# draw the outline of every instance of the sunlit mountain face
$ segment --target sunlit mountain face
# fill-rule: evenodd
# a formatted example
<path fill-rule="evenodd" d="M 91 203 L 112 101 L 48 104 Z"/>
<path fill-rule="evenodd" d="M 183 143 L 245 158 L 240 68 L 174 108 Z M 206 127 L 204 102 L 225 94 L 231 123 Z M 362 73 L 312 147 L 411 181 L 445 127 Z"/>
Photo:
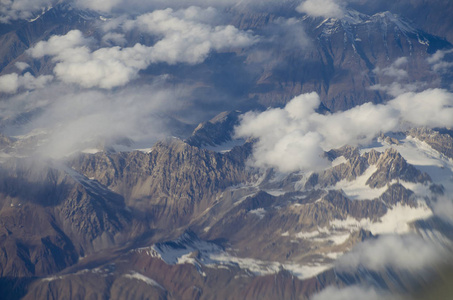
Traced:
<path fill-rule="evenodd" d="M 0 299 L 9 299 L 369 299 L 448 299 L 452 297 L 453 205 L 453 2 L 438 0 L 284 0 L 94 1 L 12 0 L 0 4 Z"/>

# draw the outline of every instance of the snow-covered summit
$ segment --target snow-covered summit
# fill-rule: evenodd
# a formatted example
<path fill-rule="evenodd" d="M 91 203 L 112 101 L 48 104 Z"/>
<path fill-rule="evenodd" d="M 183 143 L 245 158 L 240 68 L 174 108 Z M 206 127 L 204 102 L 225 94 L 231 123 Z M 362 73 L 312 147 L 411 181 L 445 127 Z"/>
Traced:
<path fill-rule="evenodd" d="M 322 32 L 325 36 L 337 32 L 341 28 L 350 30 L 351 26 L 357 27 L 362 26 L 366 26 L 370 27 L 374 24 L 378 25 L 384 31 L 392 28 L 404 34 L 411 33 L 416 33 L 418 30 L 402 17 L 388 11 L 377 13 L 373 15 L 367 15 L 352 9 L 346 11 L 346 12 L 342 18 L 327 18 L 317 25 L 316 28 L 322 28 Z"/>

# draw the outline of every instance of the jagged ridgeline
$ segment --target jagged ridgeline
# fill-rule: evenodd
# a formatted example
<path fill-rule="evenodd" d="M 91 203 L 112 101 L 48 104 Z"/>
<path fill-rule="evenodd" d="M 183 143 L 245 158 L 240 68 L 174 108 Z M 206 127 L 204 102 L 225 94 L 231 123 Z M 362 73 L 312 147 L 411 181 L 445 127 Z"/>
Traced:
<path fill-rule="evenodd" d="M 106 1 L 102 4 L 78 1 L 38 1 L 35 8 L 21 7 L 17 0 L 0 7 L 0 299 L 401 299 L 450 299 L 453 246 L 453 186 L 452 75 L 452 4 L 439 0 L 367 1 L 311 0 L 295 1 L 149 1 Z M 309 157 L 308 163 L 300 163 L 300 157 Z"/>

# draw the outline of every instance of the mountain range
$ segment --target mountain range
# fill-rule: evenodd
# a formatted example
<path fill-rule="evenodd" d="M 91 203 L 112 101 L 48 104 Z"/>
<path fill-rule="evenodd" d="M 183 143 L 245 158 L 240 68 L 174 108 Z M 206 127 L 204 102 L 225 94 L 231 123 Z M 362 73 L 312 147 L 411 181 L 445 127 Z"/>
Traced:
<path fill-rule="evenodd" d="M 369 1 L 365 0 L 247 1 L 131 2 L 105 1 L 104 6 L 78 1 L 38 1 L 36 7 L 6 5 L 0 12 L 0 299 L 447 299 L 452 293 L 450 285 L 453 230 L 453 124 L 451 2 L 440 0 Z"/>

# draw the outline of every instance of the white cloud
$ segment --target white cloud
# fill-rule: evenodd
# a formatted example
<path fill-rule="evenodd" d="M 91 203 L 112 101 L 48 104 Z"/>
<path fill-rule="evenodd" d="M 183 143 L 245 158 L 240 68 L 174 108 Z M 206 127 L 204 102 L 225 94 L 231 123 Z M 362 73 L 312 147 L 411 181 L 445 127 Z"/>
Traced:
<path fill-rule="evenodd" d="M 243 48 L 251 45 L 258 40 L 249 32 L 240 31 L 232 25 L 222 26 L 213 26 L 205 22 L 212 22 L 216 15 L 216 11 L 211 8 L 205 9 L 197 7 L 189 7 L 188 9 L 175 11 L 172 9 L 159 10 L 139 16 L 134 20 L 126 22 L 124 26 L 126 30 L 137 28 L 143 32 L 164 37 L 153 46 L 151 56 L 152 62 L 165 62 L 172 64 L 183 62 L 193 64 L 202 62 L 212 50 L 218 51 L 237 48 Z"/>
<path fill-rule="evenodd" d="M 386 293 L 376 291 L 375 289 L 370 287 L 354 286 L 349 287 L 342 288 L 332 287 L 328 287 L 319 293 L 311 297 L 310 300 L 361 300 L 365 299 L 370 300 L 388 300 L 392 299 L 395 300 L 400 298 L 392 297 Z"/>
<path fill-rule="evenodd" d="M 440 50 L 436 51 L 433 55 L 427 58 L 427 62 L 432 65 L 432 67 L 435 72 L 439 72 L 442 73 L 447 71 L 451 68 L 453 67 L 453 62 L 449 61 L 445 61 L 445 56 L 449 55 L 449 54 L 453 53 L 453 49 L 449 49 L 451 50 Z"/>
<path fill-rule="evenodd" d="M 111 11 L 112 9 L 116 7 L 124 1 L 120 0 L 98 0 L 94 1 L 90 0 L 77 0 L 76 3 L 80 6 L 84 8 L 86 8 L 98 11 L 107 12 Z"/>
<path fill-rule="evenodd" d="M 21 71 L 22 71 L 30 67 L 29 64 L 28 64 L 24 62 L 16 62 L 15 64 L 16 68 L 20 70 Z"/>
<path fill-rule="evenodd" d="M 429 89 L 419 93 L 404 93 L 388 103 L 389 106 L 398 110 L 401 118 L 405 121 L 418 127 L 426 126 L 431 128 L 436 127 L 453 127 L 453 94 L 441 89 Z"/>
<path fill-rule="evenodd" d="M 170 134 L 172 125 L 168 123 L 168 115 L 173 115 L 180 110 L 187 109 L 186 103 L 182 100 L 187 98 L 191 90 L 183 86 L 173 86 L 169 88 L 159 82 L 150 85 L 132 86 L 113 91 L 93 90 L 82 90 L 60 83 L 55 83 L 44 89 L 34 91 L 13 96 L 0 104 L 0 118 L 13 120 L 23 112 L 29 112 L 29 123 L 5 129 L 13 135 L 23 135 L 35 130 L 46 133 L 45 138 L 40 140 L 40 146 L 32 150 L 47 157 L 60 158 L 74 152 L 89 148 L 96 148 L 104 142 L 108 143 L 112 141 L 127 137 L 135 142 L 134 147 L 141 148 L 150 147 L 158 140 Z M 36 115 L 31 112 L 40 111 Z"/>
<path fill-rule="evenodd" d="M 450 223 L 453 224 L 453 199 L 446 197 L 442 196 L 444 197 L 440 197 L 434 202 L 433 203 L 433 210 L 436 215 L 445 221 Z"/>
<path fill-rule="evenodd" d="M 453 53 L 453 49 L 449 49 L 451 50 L 437 50 L 434 54 L 427 58 L 428 63 L 433 64 L 437 63 L 443 60 L 447 54 Z"/>
<path fill-rule="evenodd" d="M 314 17 L 339 18 L 343 17 L 345 13 L 345 2 L 341 0 L 306 0 L 300 4 L 296 9 L 298 12 L 307 14 Z"/>
<path fill-rule="evenodd" d="M 102 42 L 106 43 L 107 44 L 122 46 L 128 43 L 127 42 L 127 41 L 124 34 L 120 33 L 112 32 L 107 32 L 102 38 Z"/>
<path fill-rule="evenodd" d="M 213 26 L 202 22 L 213 18 L 214 11 L 210 9 L 204 9 L 191 7 L 185 10 L 173 11 L 172 9 L 160 10 L 140 16 L 135 20 L 127 21 L 124 27 L 129 29 L 137 28 L 160 38 L 154 45 L 150 47 L 138 44 L 132 47 L 118 47 L 120 46 L 101 48 L 93 51 L 89 48 L 94 42 L 90 39 L 84 37 L 80 31 L 74 29 L 63 36 L 53 36 L 47 41 L 41 41 L 27 51 L 34 59 L 50 55 L 56 64 L 53 70 L 57 78 L 67 83 L 74 83 L 86 88 L 98 87 L 106 89 L 125 85 L 138 76 L 139 71 L 147 68 L 150 64 L 164 62 L 170 64 L 183 63 L 194 64 L 203 62 L 211 51 L 219 51 L 252 45 L 257 40 L 250 33 L 241 31 L 231 25 L 225 26 Z M 114 41 L 118 43 L 125 42 L 124 37 L 117 33 L 107 33 L 103 42 Z"/>
<path fill-rule="evenodd" d="M 240 126 L 236 128 L 236 135 L 240 137 L 253 137 L 259 139 L 254 150 L 254 164 L 259 167 L 275 166 L 284 172 L 292 171 L 296 169 L 306 169 L 318 166 L 324 166 L 324 161 L 319 154 L 323 152 L 320 145 L 323 139 L 322 135 L 314 131 L 309 130 L 311 125 L 308 119 L 314 112 L 320 103 L 319 96 L 315 93 L 301 95 L 295 98 L 283 109 L 277 108 L 268 110 L 262 113 L 252 112 L 247 113 L 241 117 L 241 122 Z"/>
<path fill-rule="evenodd" d="M 254 164 L 259 167 L 274 167 L 283 172 L 318 169 L 326 164 L 322 157 L 323 152 L 346 145 L 365 145 L 371 142 L 374 137 L 382 132 L 403 130 L 410 126 L 445 127 L 453 127 L 453 94 L 441 89 L 431 89 L 418 93 L 406 93 L 399 96 L 385 104 L 376 105 L 369 103 L 358 106 L 346 111 L 323 115 L 314 112 L 320 103 L 319 96 L 315 93 L 305 94 L 297 97 L 290 101 L 284 109 L 274 108 L 261 113 L 255 112 L 249 112 L 242 116 L 240 125 L 236 129 L 236 136 L 241 137 L 252 137 L 258 139 L 255 145 L 253 157 Z"/>
<path fill-rule="evenodd" d="M 263 6 L 267 7 L 270 5 L 281 5 L 282 2 L 292 2 L 292 0 L 170 0 L 172 1 L 164 0 L 155 0 L 151 1 L 135 0 L 103 0 L 99 1 L 79 0 L 74 1 L 79 7 L 92 9 L 104 12 L 117 12 L 142 13 L 145 11 L 151 11 L 157 9 L 172 8 L 174 9 L 187 8 L 191 6 L 208 7 L 216 7 L 221 8 L 237 6 L 239 5 L 244 6 L 251 6 L 258 7 Z"/>
<path fill-rule="evenodd" d="M 408 63 L 408 57 L 400 57 L 388 66 L 383 68 L 377 67 L 373 71 L 376 75 L 380 76 L 381 79 L 393 81 L 389 84 L 377 84 L 369 87 L 372 90 L 381 91 L 386 93 L 394 97 L 396 97 L 405 93 L 418 91 L 422 89 L 426 86 L 426 83 L 413 83 L 415 82 L 407 83 L 402 81 L 408 78 L 408 72 L 402 68 Z"/>
<path fill-rule="evenodd" d="M 274 47 L 274 51 L 291 50 L 306 50 L 310 46 L 312 46 L 312 40 L 308 36 L 305 30 L 305 28 L 301 19 L 293 18 L 285 19 L 287 18 L 278 18 L 268 24 L 267 26 L 263 28 L 262 33 L 267 38 L 262 38 L 261 41 L 265 45 L 259 50 L 263 52 L 267 48 L 265 43 L 268 42 L 272 45 L 268 50 L 269 51 Z M 279 54 L 272 54 L 278 58 Z M 267 63 L 270 61 L 267 58 Z M 275 47 L 276 44 L 279 47 Z"/>
<path fill-rule="evenodd" d="M 374 240 L 369 240 L 359 244 L 350 251 L 338 259 L 336 263 L 336 269 L 340 271 L 351 272 L 355 271 L 360 267 L 375 271 L 382 271 L 389 267 L 397 269 L 401 269 L 414 271 L 418 271 L 428 267 L 432 267 L 441 262 L 445 257 L 445 251 L 439 246 L 424 240 L 420 237 L 416 235 L 389 235 L 387 236 L 382 236 Z"/>
<path fill-rule="evenodd" d="M 54 77 L 50 75 L 43 75 L 35 77 L 28 72 L 23 75 L 19 75 L 15 73 L 8 74 L 6 75 L 0 76 L 0 92 L 12 94 L 17 92 L 19 89 L 32 90 L 42 88 L 48 84 Z"/>
<path fill-rule="evenodd" d="M 39 13 L 44 10 L 52 6 L 57 0 L 0 0 L 0 23 L 8 23 L 14 20 L 28 19 L 33 18 L 34 14 Z"/>
<path fill-rule="evenodd" d="M 381 91 L 386 93 L 390 95 L 391 96 L 396 97 L 405 93 L 412 92 L 417 92 L 422 88 L 427 85 L 423 83 L 408 83 L 392 82 L 392 83 L 388 85 L 384 84 L 378 84 L 371 86 L 370 85 L 370 90 Z"/>
<path fill-rule="evenodd" d="M 41 41 L 27 51 L 32 57 L 39 58 L 46 56 L 56 56 L 58 60 L 62 60 L 67 57 L 72 55 L 72 53 L 66 53 L 74 48 L 87 47 L 91 42 L 91 40 L 84 37 L 81 31 L 77 30 L 71 30 L 65 35 L 56 35 L 49 38 L 48 41 Z"/>
<path fill-rule="evenodd" d="M 47 41 L 41 41 L 27 52 L 34 58 L 40 58 L 47 55 L 52 56 L 56 64 L 53 71 L 58 78 L 63 81 L 69 83 L 76 83 L 86 88 L 99 87 L 108 89 L 114 87 L 124 85 L 136 77 L 139 71 L 146 68 L 149 65 L 151 48 L 138 44 L 133 47 L 123 48 L 118 47 L 104 48 L 99 49 L 92 52 L 87 46 L 92 42 L 88 39 L 84 38 L 81 32 L 77 30 L 73 30 L 63 36 L 53 36 Z"/>
<path fill-rule="evenodd" d="M 126 84 L 137 77 L 139 71 L 146 68 L 149 64 L 149 60 L 150 48 L 137 43 L 135 46 L 126 48 L 115 47 L 109 48 L 104 48 L 91 52 L 86 48 L 82 48 L 72 49 L 72 55 L 57 63 L 54 69 L 54 73 L 63 81 L 69 83 L 76 83 L 86 88 L 97 87 L 108 89 Z"/>

